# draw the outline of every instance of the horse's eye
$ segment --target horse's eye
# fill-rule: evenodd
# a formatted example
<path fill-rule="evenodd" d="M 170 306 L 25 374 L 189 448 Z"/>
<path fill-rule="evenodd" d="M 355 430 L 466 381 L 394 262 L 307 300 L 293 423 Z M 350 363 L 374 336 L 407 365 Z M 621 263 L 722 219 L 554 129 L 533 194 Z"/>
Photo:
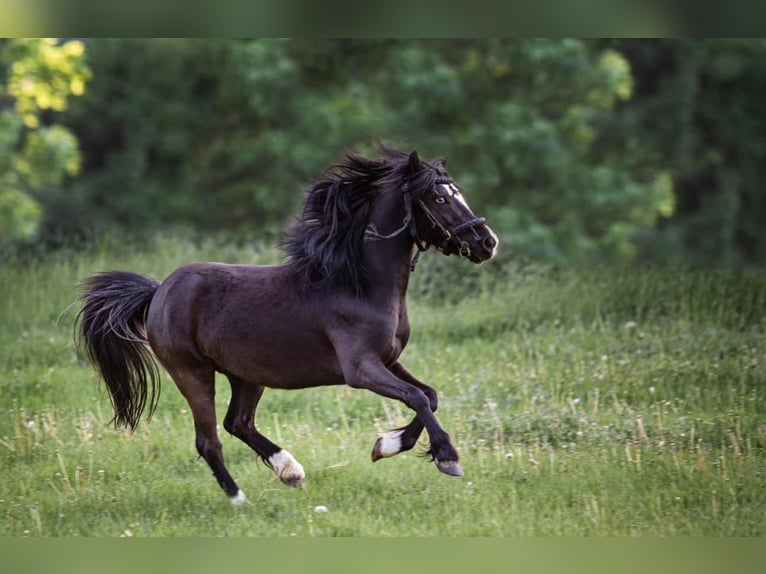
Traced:
<path fill-rule="evenodd" d="M 439 196 L 437 195 L 434 200 L 436 204 L 443 204 L 446 202 L 446 198 L 443 196 Z"/>

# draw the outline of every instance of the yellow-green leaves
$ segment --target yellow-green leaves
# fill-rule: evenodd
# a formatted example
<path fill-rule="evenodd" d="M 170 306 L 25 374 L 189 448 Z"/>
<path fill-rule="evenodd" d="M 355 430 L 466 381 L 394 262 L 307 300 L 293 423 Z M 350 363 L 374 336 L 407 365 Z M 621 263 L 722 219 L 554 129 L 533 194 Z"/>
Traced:
<path fill-rule="evenodd" d="M 83 94 L 91 73 L 84 59 L 85 45 L 80 41 L 60 41 L 50 38 L 11 39 L 0 45 L 0 62 L 6 69 L 5 84 L 0 83 L 0 95 L 12 101 L 12 106 L 0 114 L 0 238 L 26 237 L 35 234 L 41 213 L 39 197 L 61 183 L 65 177 L 75 175 L 80 169 L 81 159 L 76 138 L 69 130 L 52 122 L 51 112 L 61 112 L 67 109 L 69 98 Z"/>
<path fill-rule="evenodd" d="M 600 69 L 604 72 L 609 81 L 611 95 L 615 95 L 622 100 L 627 100 L 632 96 L 633 90 L 633 80 L 629 63 L 623 55 L 616 51 L 611 49 L 606 49 L 602 54 L 600 58 L 599 65 Z"/>
<path fill-rule="evenodd" d="M 27 128 L 36 128 L 40 126 L 39 112 L 45 110 L 62 111 L 66 109 L 69 96 L 83 95 L 86 81 L 90 78 L 90 72 L 83 59 L 85 47 L 81 41 L 70 41 L 60 45 L 56 39 L 15 39 L 7 50 L 12 58 L 8 78 L 7 93 L 15 99 L 14 109 L 22 117 Z"/>

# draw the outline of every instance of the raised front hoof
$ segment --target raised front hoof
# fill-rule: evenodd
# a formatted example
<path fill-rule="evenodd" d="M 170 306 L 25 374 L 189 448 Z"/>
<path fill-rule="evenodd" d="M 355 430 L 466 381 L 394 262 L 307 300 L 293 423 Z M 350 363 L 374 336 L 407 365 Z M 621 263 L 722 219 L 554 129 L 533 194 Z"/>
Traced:
<path fill-rule="evenodd" d="M 383 442 L 383 437 L 379 437 L 376 441 L 373 447 L 371 455 L 372 462 L 375 462 L 379 460 L 393 456 L 393 453 L 386 451 Z"/>
<path fill-rule="evenodd" d="M 372 462 L 375 462 L 383 458 L 385 458 L 382 453 L 380 444 L 381 440 L 379 438 L 375 443 L 372 450 L 371 457 Z"/>
<path fill-rule="evenodd" d="M 438 469 L 443 473 L 451 476 L 460 477 L 464 475 L 463 471 L 460 465 L 457 461 L 444 461 L 434 460 L 435 463 Z"/>
<path fill-rule="evenodd" d="M 371 457 L 373 462 L 385 458 L 393 456 L 404 450 L 402 443 L 402 437 L 403 431 L 400 429 L 384 432 L 378 437 L 373 447 Z"/>

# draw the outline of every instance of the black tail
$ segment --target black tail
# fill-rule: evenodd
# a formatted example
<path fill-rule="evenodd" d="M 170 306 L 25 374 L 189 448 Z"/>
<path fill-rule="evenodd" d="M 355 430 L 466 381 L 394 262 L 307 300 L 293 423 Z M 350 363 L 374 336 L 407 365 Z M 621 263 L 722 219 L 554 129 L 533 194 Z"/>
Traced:
<path fill-rule="evenodd" d="M 152 279 L 130 272 L 106 272 L 87 279 L 83 284 L 81 299 L 83 306 L 77 316 L 78 325 L 76 334 L 78 346 L 97 368 L 106 383 L 115 413 L 113 420 L 115 426 L 124 425 L 133 431 L 136 427 L 148 402 L 150 418 L 156 406 L 159 395 L 159 373 L 156 362 L 146 346 L 148 342 L 145 327 L 146 312 L 160 283 Z"/>

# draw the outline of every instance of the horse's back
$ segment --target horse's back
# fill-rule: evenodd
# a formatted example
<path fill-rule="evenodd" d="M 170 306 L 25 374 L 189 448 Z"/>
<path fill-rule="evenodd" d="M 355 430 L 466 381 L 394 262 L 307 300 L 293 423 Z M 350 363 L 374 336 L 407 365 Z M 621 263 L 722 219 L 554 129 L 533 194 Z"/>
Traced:
<path fill-rule="evenodd" d="M 152 348 L 165 366 L 185 356 L 192 361 L 211 364 L 218 370 L 249 381 L 276 387 L 312 386 L 342 382 L 331 345 L 322 329 L 319 310 L 305 294 L 298 276 L 287 266 L 232 265 L 219 263 L 194 263 L 178 269 L 161 284 L 150 307 L 147 319 L 147 330 Z"/>

